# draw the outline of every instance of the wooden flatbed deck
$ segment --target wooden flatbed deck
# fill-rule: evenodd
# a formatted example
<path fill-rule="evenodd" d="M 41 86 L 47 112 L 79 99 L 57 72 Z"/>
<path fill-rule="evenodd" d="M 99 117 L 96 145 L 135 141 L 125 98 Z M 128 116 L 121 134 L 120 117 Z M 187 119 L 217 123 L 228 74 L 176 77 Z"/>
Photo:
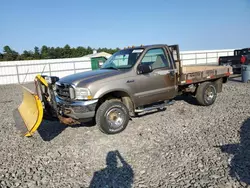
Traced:
<path fill-rule="evenodd" d="M 180 85 L 182 85 L 194 83 L 201 82 L 214 79 L 228 76 L 232 74 L 232 67 L 228 66 L 183 66 L 181 71 L 180 73 L 180 77 L 179 81 Z"/>
<path fill-rule="evenodd" d="M 185 74 L 197 72 L 200 72 L 210 70 L 223 70 L 226 68 L 223 66 L 186 66 L 182 67 L 182 73 Z"/>

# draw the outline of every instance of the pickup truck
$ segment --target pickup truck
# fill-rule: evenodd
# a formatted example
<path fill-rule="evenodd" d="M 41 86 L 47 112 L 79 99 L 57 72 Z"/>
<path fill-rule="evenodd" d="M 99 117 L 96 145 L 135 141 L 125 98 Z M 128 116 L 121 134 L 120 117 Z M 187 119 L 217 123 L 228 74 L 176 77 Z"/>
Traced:
<path fill-rule="evenodd" d="M 241 65 L 247 65 L 249 64 L 250 56 L 250 48 L 243 48 L 245 49 L 240 49 L 234 50 L 234 55 L 232 56 L 223 56 L 219 57 L 219 65 L 221 65 L 232 66 L 233 70 L 233 73 L 240 74 L 241 72 Z"/>
<path fill-rule="evenodd" d="M 215 101 L 218 93 L 222 92 L 222 84 L 227 82 L 228 78 L 232 73 L 232 66 L 183 66 L 180 60 L 179 45 L 161 45 L 151 45 L 126 48 L 115 53 L 104 63 L 100 69 L 78 73 L 61 78 L 44 77 L 53 88 L 52 96 L 49 101 L 53 103 L 51 110 L 46 106 L 47 111 L 55 111 L 60 121 L 66 124 L 76 124 L 92 120 L 94 121 L 101 131 L 107 134 L 115 134 L 124 130 L 127 126 L 130 119 L 142 113 L 154 110 L 160 110 L 173 103 L 173 99 L 178 95 L 189 94 L 195 97 L 200 105 L 207 106 L 212 105 Z"/>

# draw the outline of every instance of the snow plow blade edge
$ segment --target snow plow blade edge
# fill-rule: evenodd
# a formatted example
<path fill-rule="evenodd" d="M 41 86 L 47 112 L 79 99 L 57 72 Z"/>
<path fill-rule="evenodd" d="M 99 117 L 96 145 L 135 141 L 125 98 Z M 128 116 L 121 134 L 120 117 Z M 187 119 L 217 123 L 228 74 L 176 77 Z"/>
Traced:
<path fill-rule="evenodd" d="M 23 91 L 23 99 L 21 105 L 13 111 L 13 115 L 15 123 L 17 128 L 21 133 L 23 135 L 27 137 L 32 136 L 33 133 L 37 130 L 41 123 L 43 118 L 43 106 L 41 101 L 38 96 L 27 88 L 23 86 L 22 85 Z"/>

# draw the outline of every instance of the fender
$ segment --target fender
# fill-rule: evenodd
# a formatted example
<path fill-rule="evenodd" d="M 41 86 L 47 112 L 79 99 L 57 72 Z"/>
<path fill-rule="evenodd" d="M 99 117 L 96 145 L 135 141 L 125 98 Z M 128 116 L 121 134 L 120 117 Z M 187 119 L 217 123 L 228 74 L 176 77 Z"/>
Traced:
<path fill-rule="evenodd" d="M 122 87 L 124 88 L 118 87 L 114 87 L 116 86 L 110 87 L 110 84 L 109 86 L 105 86 L 100 88 L 96 93 L 93 98 L 95 99 L 99 99 L 106 95 L 106 94 L 114 92 L 123 92 L 127 94 L 131 99 L 134 104 L 134 98 L 132 92 L 130 92 L 130 88 L 128 87 Z"/>

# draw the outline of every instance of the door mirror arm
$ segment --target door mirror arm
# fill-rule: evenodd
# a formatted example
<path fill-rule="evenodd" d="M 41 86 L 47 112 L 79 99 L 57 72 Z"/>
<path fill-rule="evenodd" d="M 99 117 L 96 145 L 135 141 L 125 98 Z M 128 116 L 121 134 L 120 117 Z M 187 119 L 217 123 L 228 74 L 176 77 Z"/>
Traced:
<path fill-rule="evenodd" d="M 175 71 L 173 70 L 171 70 L 170 73 L 171 76 L 175 76 Z"/>

